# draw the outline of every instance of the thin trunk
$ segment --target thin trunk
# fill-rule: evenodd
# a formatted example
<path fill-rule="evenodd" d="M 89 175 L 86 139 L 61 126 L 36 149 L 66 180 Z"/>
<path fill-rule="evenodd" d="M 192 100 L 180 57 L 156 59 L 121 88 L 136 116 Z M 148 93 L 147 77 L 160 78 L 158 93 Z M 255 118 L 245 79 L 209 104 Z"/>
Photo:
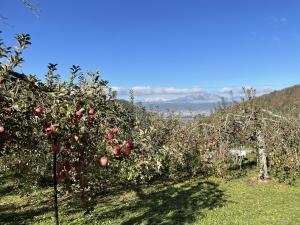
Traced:
<path fill-rule="evenodd" d="M 267 159 L 265 150 L 266 150 L 265 140 L 264 135 L 262 132 L 263 131 L 259 131 L 257 136 L 258 146 L 259 170 L 259 179 L 262 180 L 263 180 L 268 177 Z"/>
<path fill-rule="evenodd" d="M 53 173 L 54 173 L 53 177 L 54 199 L 54 221 L 55 225 L 59 225 L 58 214 L 58 206 L 57 189 L 57 180 L 56 171 L 57 157 L 56 153 L 53 153 Z"/>

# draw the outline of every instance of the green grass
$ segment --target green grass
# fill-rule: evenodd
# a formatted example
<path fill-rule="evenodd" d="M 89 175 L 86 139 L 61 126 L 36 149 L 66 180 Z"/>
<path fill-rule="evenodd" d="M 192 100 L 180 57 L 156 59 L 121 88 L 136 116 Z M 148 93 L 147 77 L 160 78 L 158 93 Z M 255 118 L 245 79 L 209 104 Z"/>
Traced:
<path fill-rule="evenodd" d="M 213 224 L 220 225 L 224 224 L 233 225 L 237 224 L 246 225 L 275 225 L 300 224 L 300 183 L 293 186 L 275 183 L 260 184 L 248 177 L 227 182 L 220 179 L 210 179 L 206 180 L 198 178 L 174 184 L 168 183 L 154 185 L 133 190 L 132 189 L 112 190 L 110 194 L 105 194 L 94 199 L 94 208 L 89 214 L 75 206 L 80 205 L 65 196 L 60 197 L 60 224 L 120 224 L 124 225 L 139 224 L 203 224 L 208 225 Z M 53 224 L 51 201 L 51 189 L 47 189 L 21 197 L 16 191 L 11 188 L 12 182 L 10 178 L 2 178 L 0 189 L 0 224 Z"/>

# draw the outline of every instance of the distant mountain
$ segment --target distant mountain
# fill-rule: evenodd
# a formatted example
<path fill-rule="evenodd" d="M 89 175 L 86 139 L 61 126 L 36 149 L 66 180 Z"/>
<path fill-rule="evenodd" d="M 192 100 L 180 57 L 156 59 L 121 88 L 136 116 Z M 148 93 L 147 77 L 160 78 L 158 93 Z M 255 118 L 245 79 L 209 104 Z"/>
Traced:
<path fill-rule="evenodd" d="M 207 102 L 199 103 L 179 102 L 142 102 L 142 105 L 146 107 L 147 110 L 155 110 L 156 108 L 160 111 L 164 111 L 169 110 L 173 111 L 186 115 L 190 114 L 190 112 L 194 115 L 199 113 L 204 114 L 208 114 L 214 109 L 217 107 L 217 102 Z"/>
<path fill-rule="evenodd" d="M 212 93 L 201 93 L 199 94 L 189 95 L 182 97 L 180 97 L 170 101 L 170 102 L 177 103 L 188 103 L 215 103 L 219 102 L 222 98 L 222 96 Z"/>
<path fill-rule="evenodd" d="M 174 111 L 180 113 L 184 116 L 190 116 L 192 112 L 193 115 L 200 114 L 208 114 L 214 110 L 219 106 L 220 102 L 226 102 L 227 106 L 232 100 L 227 97 L 222 97 L 222 95 L 211 93 L 201 93 L 197 94 L 189 95 L 170 100 L 156 99 L 152 101 L 147 100 L 141 102 L 143 106 L 145 106 L 147 110 L 153 110 L 157 109 L 160 111 L 164 111 L 169 110 Z"/>

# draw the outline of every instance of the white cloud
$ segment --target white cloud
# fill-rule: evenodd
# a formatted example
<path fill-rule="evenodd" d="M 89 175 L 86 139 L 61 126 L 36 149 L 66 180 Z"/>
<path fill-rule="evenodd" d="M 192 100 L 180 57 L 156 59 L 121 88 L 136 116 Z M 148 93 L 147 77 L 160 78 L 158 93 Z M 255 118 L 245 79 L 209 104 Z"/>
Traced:
<path fill-rule="evenodd" d="M 257 94 L 258 96 L 262 95 L 267 94 L 275 90 L 274 88 L 273 90 L 273 88 L 269 86 L 267 86 L 257 89 Z"/>
<path fill-rule="evenodd" d="M 121 91 L 121 88 L 119 87 L 112 86 L 114 87 L 111 87 L 113 91 L 117 91 L 117 92 Z"/>
<path fill-rule="evenodd" d="M 218 93 L 224 94 L 228 94 L 233 93 L 234 89 L 233 88 L 225 87 L 220 89 L 219 88 Z"/>
<path fill-rule="evenodd" d="M 135 96 L 155 95 L 179 95 L 192 94 L 196 94 L 203 93 L 204 91 L 204 89 L 198 87 L 190 88 L 184 88 L 164 87 L 158 87 L 158 88 L 147 86 L 137 86 L 132 88 L 131 89 L 132 91 L 133 90 Z M 125 89 L 124 88 L 116 87 L 111 88 L 116 91 L 120 95 L 126 95 L 128 94 L 130 89 Z"/>
<path fill-rule="evenodd" d="M 168 99 L 159 97 L 156 97 L 152 98 L 143 98 L 139 101 L 144 102 L 164 102 L 168 101 Z"/>
<path fill-rule="evenodd" d="M 118 95 L 129 95 L 129 89 L 122 88 L 120 87 L 116 87 L 114 86 L 113 85 L 112 90 L 117 92 Z"/>

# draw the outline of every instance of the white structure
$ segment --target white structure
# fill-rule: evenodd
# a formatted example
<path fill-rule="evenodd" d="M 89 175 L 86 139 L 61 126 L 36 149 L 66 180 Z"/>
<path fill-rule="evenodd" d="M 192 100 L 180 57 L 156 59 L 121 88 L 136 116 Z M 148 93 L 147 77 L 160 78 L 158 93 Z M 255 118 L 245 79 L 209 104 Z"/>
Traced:
<path fill-rule="evenodd" d="M 242 157 L 244 158 L 245 157 L 249 154 L 252 153 L 253 150 L 247 149 L 232 149 L 228 152 L 232 153 L 230 154 L 234 156 Z"/>
<path fill-rule="evenodd" d="M 229 150 L 229 151 L 232 156 L 236 156 L 235 157 L 236 162 L 240 162 L 239 163 L 241 167 L 243 161 L 247 156 L 249 154 L 253 152 L 253 150 L 247 149 L 233 149 Z"/>

